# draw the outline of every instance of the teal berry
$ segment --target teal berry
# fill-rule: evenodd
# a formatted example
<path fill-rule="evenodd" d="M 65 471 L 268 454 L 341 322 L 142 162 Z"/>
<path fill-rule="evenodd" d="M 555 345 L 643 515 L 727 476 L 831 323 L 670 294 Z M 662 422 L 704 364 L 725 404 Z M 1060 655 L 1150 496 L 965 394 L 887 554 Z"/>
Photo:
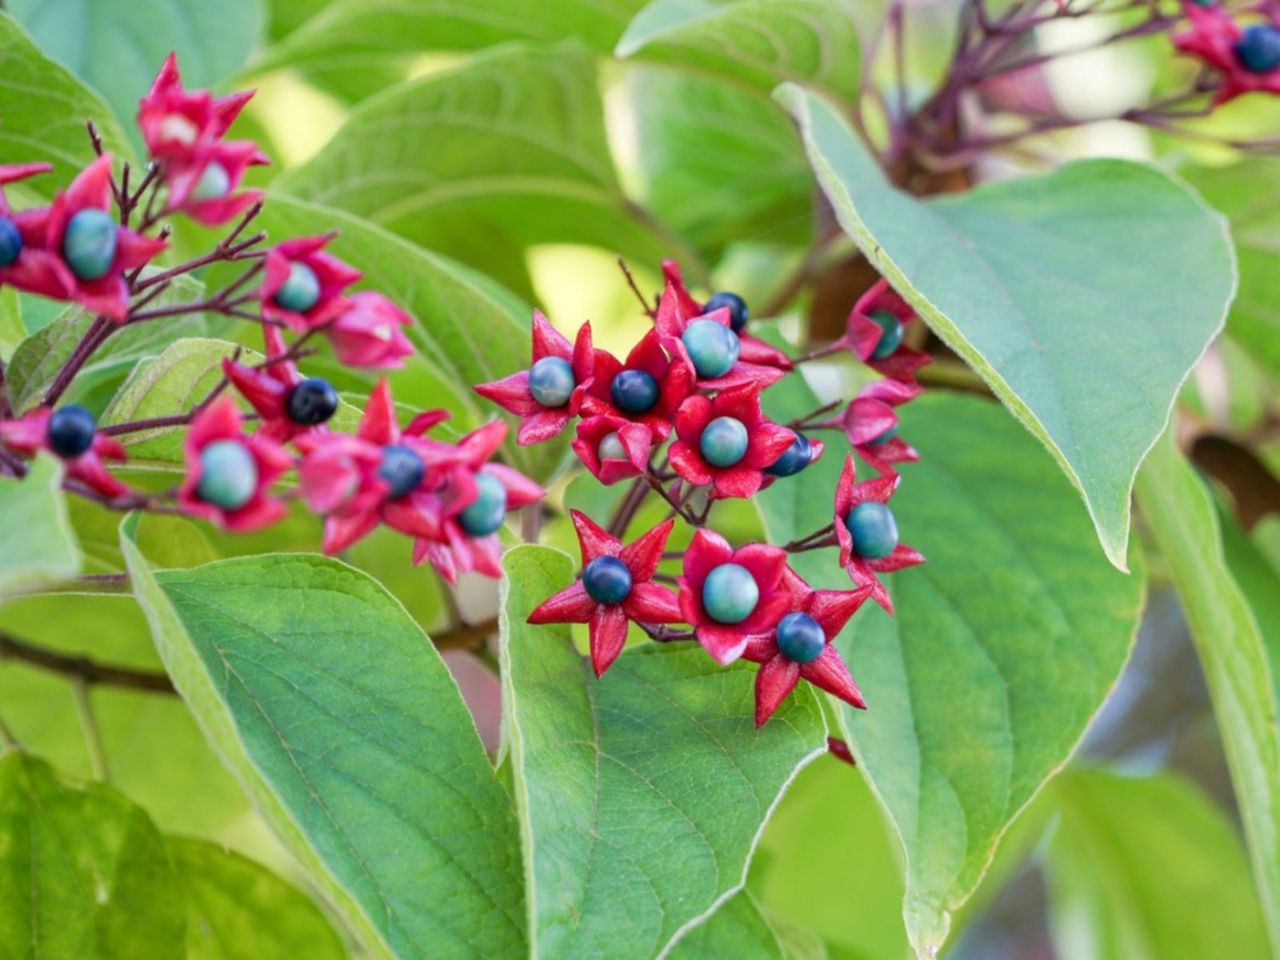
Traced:
<path fill-rule="evenodd" d="M 14 263 L 21 253 L 23 246 L 22 236 L 15 222 L 8 218 L 0 218 L 0 267 L 6 267 Z"/>
<path fill-rule="evenodd" d="M 190 198 L 198 200 L 208 200 L 222 198 L 230 191 L 230 176 L 225 167 L 216 161 L 210 161 L 205 167 L 190 194 Z"/>
<path fill-rule="evenodd" d="M 699 448 L 704 458 L 714 466 L 722 468 L 730 467 L 738 463 L 745 456 L 748 445 L 748 433 L 746 428 L 738 419 L 722 416 L 714 419 L 703 429 L 699 441 Z"/>
<path fill-rule="evenodd" d="M 904 328 L 902 322 L 893 314 L 886 310 L 874 310 L 868 317 L 882 329 L 882 335 L 876 347 L 871 356 L 872 360 L 884 360 L 893 354 L 901 344 L 904 336 Z"/>
<path fill-rule="evenodd" d="M 628 456 L 617 431 L 612 431 L 603 436 L 599 442 L 597 449 L 598 457 L 602 462 L 607 459 L 614 460 L 626 460 Z"/>
<path fill-rule="evenodd" d="M 56 454 L 65 459 L 73 459 L 80 456 L 89 450 L 93 443 L 96 431 L 96 421 L 92 414 L 83 407 L 72 404 L 60 408 L 52 413 L 47 423 L 47 438 L 50 446 Z"/>
<path fill-rule="evenodd" d="M 381 461 L 377 473 L 378 477 L 388 486 L 388 498 L 398 499 L 407 495 L 419 486 L 425 477 L 425 465 L 417 452 L 402 444 L 393 444 L 383 447 Z"/>
<path fill-rule="evenodd" d="M 459 514 L 459 523 L 468 534 L 478 537 L 494 533 L 504 524 L 507 507 L 507 490 L 499 479 L 491 474 L 481 473 L 476 476 L 478 492 L 477 498 Z"/>
<path fill-rule="evenodd" d="M 634 369 L 621 370 L 614 378 L 610 388 L 611 399 L 617 408 L 629 414 L 643 414 L 648 412 L 656 405 L 659 395 L 659 388 L 656 379 L 646 371 Z"/>
<path fill-rule="evenodd" d="M 826 638 L 822 628 L 815 619 L 804 613 L 797 612 L 786 615 L 779 623 L 776 629 L 776 641 L 779 651 L 790 660 L 803 664 L 812 662 L 820 655 L 826 644 Z"/>
<path fill-rule="evenodd" d="M 101 279 L 109 273 L 116 257 L 118 236 L 118 225 L 106 211 L 90 208 L 78 211 L 68 221 L 63 239 L 62 248 L 63 257 L 73 274 L 81 280 L 90 281 Z"/>
<path fill-rule="evenodd" d="M 845 518 L 845 525 L 852 538 L 854 553 L 865 559 L 882 559 L 890 555 L 898 544 L 898 530 L 893 513 L 885 504 L 869 501 L 856 505 Z"/>
<path fill-rule="evenodd" d="M 529 372 L 529 390 L 534 399 L 543 407 L 552 408 L 563 407 L 568 403 L 576 385 L 576 380 L 570 363 L 561 357 L 547 356 L 534 363 Z"/>
<path fill-rule="evenodd" d="M 718 623 L 730 625 L 740 623 L 749 617 L 755 610 L 759 600 L 759 588 L 754 578 L 746 568 L 736 563 L 724 563 L 712 569 L 704 581 L 702 592 L 702 605 L 708 616 Z"/>
<path fill-rule="evenodd" d="M 705 379 L 712 379 L 722 376 L 730 371 L 738 360 L 740 346 L 737 335 L 727 327 L 710 320 L 696 320 L 688 326 L 681 337 L 699 377 Z"/>
<path fill-rule="evenodd" d="M 241 442 L 234 440 L 222 440 L 207 444 L 200 453 L 200 477 L 195 494 L 200 500 L 226 510 L 236 510 L 246 505 L 252 498 L 258 485 L 258 468 L 252 454 Z"/>
<path fill-rule="evenodd" d="M 304 263 L 296 261 L 290 264 L 289 274 L 283 285 L 274 293 L 274 300 L 281 308 L 298 313 L 304 313 L 316 305 L 320 297 L 320 286 L 318 278 L 312 269 Z"/>
<path fill-rule="evenodd" d="M 632 575 L 625 563 L 616 557 L 608 556 L 600 556 L 590 562 L 585 569 L 583 575 L 583 585 L 589 597 L 599 603 L 613 605 L 621 603 L 629 596 L 632 586 Z"/>
<path fill-rule="evenodd" d="M 867 442 L 870 446 L 880 446 L 887 443 L 896 437 L 900 425 L 896 423 L 885 431 Z"/>
<path fill-rule="evenodd" d="M 1280 29 L 1269 24 L 1255 24 L 1246 28 L 1234 45 L 1233 50 L 1237 60 L 1244 69 L 1252 73 L 1265 74 L 1280 68 Z"/>
<path fill-rule="evenodd" d="M 734 333 L 739 333 L 746 327 L 749 317 L 749 309 L 743 298 L 734 293 L 726 291 L 714 293 L 703 307 L 703 313 L 710 313 L 716 310 L 726 308 L 730 310 L 730 326 Z"/>
<path fill-rule="evenodd" d="M 777 477 L 788 477 L 797 474 L 807 467 L 812 459 L 812 444 L 804 435 L 797 433 L 796 438 L 778 460 L 764 470 L 766 472 Z"/>

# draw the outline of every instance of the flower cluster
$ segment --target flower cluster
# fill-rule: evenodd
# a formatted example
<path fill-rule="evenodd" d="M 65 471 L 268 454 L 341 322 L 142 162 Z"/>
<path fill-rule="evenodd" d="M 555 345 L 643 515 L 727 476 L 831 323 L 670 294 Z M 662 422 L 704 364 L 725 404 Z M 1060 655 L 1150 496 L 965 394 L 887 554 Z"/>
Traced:
<path fill-rule="evenodd" d="M 1255 22 L 1242 23 L 1217 0 L 1184 0 L 1182 6 L 1188 27 L 1173 36 L 1173 43 L 1178 50 L 1196 58 L 1219 78 L 1212 102 L 1217 106 L 1249 92 L 1280 94 L 1280 10 L 1273 4 L 1259 5 Z"/>

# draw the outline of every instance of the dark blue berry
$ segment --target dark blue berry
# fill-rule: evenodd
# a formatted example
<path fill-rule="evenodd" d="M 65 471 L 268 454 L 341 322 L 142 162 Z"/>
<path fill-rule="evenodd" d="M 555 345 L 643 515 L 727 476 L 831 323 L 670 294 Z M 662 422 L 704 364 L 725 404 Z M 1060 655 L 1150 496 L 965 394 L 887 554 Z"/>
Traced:
<path fill-rule="evenodd" d="M 714 293 L 703 307 L 704 313 L 710 313 L 718 309 L 728 308 L 730 312 L 730 322 L 732 330 L 736 333 L 741 333 L 747 324 L 749 317 L 749 311 L 746 302 L 737 294 L 726 291 Z"/>
<path fill-rule="evenodd" d="M 779 651 L 791 660 L 802 664 L 812 662 L 821 654 L 826 642 L 824 631 L 817 621 L 807 614 L 798 612 L 786 615 L 779 623 L 776 629 L 776 640 Z"/>
<path fill-rule="evenodd" d="M 856 505 L 845 518 L 845 525 L 852 538 L 854 553 L 865 559 L 882 559 L 892 553 L 898 544 L 898 532 L 895 518 L 891 510 L 884 504 L 872 500 Z"/>
<path fill-rule="evenodd" d="M 314 377 L 303 380 L 291 389 L 286 402 L 286 409 L 289 419 L 296 424 L 306 426 L 314 426 L 328 421 L 336 412 L 339 401 L 338 394 L 332 385 L 323 378 Z"/>
<path fill-rule="evenodd" d="M 774 476 L 785 477 L 792 476 L 800 472 L 808 466 L 812 459 L 813 448 L 811 443 L 804 435 L 797 433 L 796 438 L 791 445 L 774 464 L 766 468 L 766 472 Z"/>
<path fill-rule="evenodd" d="M 420 456 L 413 450 L 401 444 L 391 444 L 382 448 L 382 459 L 378 469 L 378 477 L 389 487 L 388 496 L 394 500 L 407 495 L 421 484 L 425 476 L 425 466 Z"/>
<path fill-rule="evenodd" d="M 608 556 L 600 556 L 589 563 L 583 572 L 583 585 L 589 597 L 599 603 L 611 605 L 619 604 L 629 596 L 632 586 L 632 577 L 629 568 L 619 558 Z"/>
<path fill-rule="evenodd" d="M 81 209 L 71 217 L 66 226 L 62 246 L 63 257 L 72 272 L 79 279 L 89 281 L 100 279 L 108 274 L 115 260 L 118 240 L 118 226 L 113 218 L 106 212 L 95 208 Z"/>
<path fill-rule="evenodd" d="M 904 334 L 904 328 L 902 323 L 892 312 L 885 310 L 874 310 L 868 317 L 882 329 L 882 335 L 876 347 L 871 356 L 872 360 L 883 360 L 892 355 L 902 342 Z"/>
<path fill-rule="evenodd" d="M 1238 61 L 1245 70 L 1255 73 L 1269 73 L 1280 67 L 1280 29 L 1269 24 L 1255 24 L 1246 28 L 1235 44 L 1233 50 Z"/>
<path fill-rule="evenodd" d="M 0 217 L 0 267 L 9 266 L 17 260 L 23 248 L 22 236 L 13 220 L 8 218 Z"/>
<path fill-rule="evenodd" d="M 281 308 L 298 313 L 304 313 L 314 307 L 320 296 L 320 283 L 314 271 L 304 263 L 296 261 L 290 264 L 290 272 L 284 283 L 274 294 L 274 300 Z"/>
<path fill-rule="evenodd" d="M 256 462 L 247 448 L 239 441 L 227 439 L 213 442 L 204 447 L 200 454 L 200 478 L 197 485 L 196 495 L 203 501 L 228 510 L 236 510 L 248 503 L 256 490 L 259 476 Z"/>
<path fill-rule="evenodd" d="M 504 523 L 507 510 L 507 492 L 505 487 L 495 475 L 480 472 L 476 477 L 478 492 L 477 498 L 463 510 L 459 517 L 459 523 L 468 534 L 476 537 L 489 535 L 497 531 Z"/>
<path fill-rule="evenodd" d="M 643 414 L 651 410 L 657 402 L 659 394 L 659 387 L 654 377 L 643 370 L 626 369 L 619 372 L 614 378 L 609 391 L 613 402 L 618 409 L 631 414 Z"/>
<path fill-rule="evenodd" d="M 569 401 L 577 382 L 571 364 L 561 357 L 549 356 L 540 359 L 529 370 L 529 389 L 531 394 L 540 405 L 549 408 L 557 408 L 565 406 Z"/>
<path fill-rule="evenodd" d="M 728 373 L 738 360 L 740 345 L 736 334 L 728 328 L 711 320 L 696 320 L 688 326 L 681 337 L 699 378 L 714 379 Z"/>
<path fill-rule="evenodd" d="M 61 457 L 70 459 L 80 456 L 89 450 L 93 443 L 96 431 L 96 420 L 89 411 L 79 405 L 67 405 L 53 412 L 47 423 L 47 437 L 52 450 Z"/>
<path fill-rule="evenodd" d="M 711 619 L 723 624 L 737 624 L 748 618 L 754 612 L 759 600 L 759 588 L 753 576 L 745 567 L 734 563 L 724 563 L 711 570 L 703 583 L 702 598 L 703 608 Z"/>
<path fill-rule="evenodd" d="M 740 462 L 746 453 L 749 441 L 747 429 L 740 421 L 732 417 L 722 416 L 714 419 L 704 428 L 699 439 L 699 448 L 704 458 L 714 466 L 722 468 L 730 467 Z"/>

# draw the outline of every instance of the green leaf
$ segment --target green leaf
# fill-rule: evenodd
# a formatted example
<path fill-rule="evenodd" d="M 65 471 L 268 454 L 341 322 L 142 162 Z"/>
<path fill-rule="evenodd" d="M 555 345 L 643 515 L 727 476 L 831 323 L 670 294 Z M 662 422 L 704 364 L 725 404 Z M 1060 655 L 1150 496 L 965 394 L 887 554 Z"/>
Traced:
<path fill-rule="evenodd" d="M 1280 733 L 1275 722 L 1280 709 L 1265 640 L 1258 623 L 1224 559 L 1217 516 L 1208 492 L 1168 435 L 1158 443 L 1137 481 L 1138 502 L 1177 588 L 1205 676 L 1241 812 L 1259 896 L 1270 934 L 1273 953 L 1280 954 Z"/>
<path fill-rule="evenodd" d="M 194 839 L 168 838 L 167 845 L 186 896 L 187 908 L 186 960 L 328 960 L 343 960 L 346 955 L 342 942 L 316 906 L 304 894 L 257 863 L 209 843 Z"/>
<path fill-rule="evenodd" d="M 1040 449 L 999 406 L 967 396 L 929 394 L 901 410 L 901 436 L 920 451 L 920 463 L 906 465 L 893 505 L 903 542 L 923 551 L 929 562 L 887 578 L 898 616 L 870 605 L 857 615 L 838 643 L 869 704 L 866 712 L 842 708 L 853 750 L 898 833 L 906 858 L 905 918 L 910 939 L 921 954 L 943 945 L 951 915 L 977 887 L 1004 832 L 1048 777 L 1066 761 L 1121 672 L 1135 636 L 1144 595 L 1144 579 L 1121 575 L 1096 551 L 1072 490 Z M 785 543 L 831 522 L 834 492 L 847 448 L 842 438 L 814 465 L 790 482 L 779 482 L 758 496 L 770 542 Z M 849 586 L 833 549 L 796 554 L 792 566 L 815 586 Z M 766 399 L 771 416 L 784 421 L 819 406 L 802 382 L 790 379 L 772 389 Z"/>
<path fill-rule="evenodd" d="M 1058 804 L 1059 820 L 1045 863 L 1050 889 L 1051 924 L 1057 955 L 1065 960 L 1151 960 L 1176 957 L 1265 957 L 1268 953 L 1266 931 L 1238 835 L 1228 818 L 1189 782 L 1170 774 L 1139 778 L 1124 777 L 1098 771 L 1070 771 L 1054 782 L 1052 792 Z"/>
<path fill-rule="evenodd" d="M 666 956 L 673 960 L 741 960 L 746 957 L 755 960 L 825 960 L 826 952 L 821 940 L 790 930 L 784 934 L 773 926 L 751 894 L 744 890 L 735 894 L 715 911 L 709 918 L 695 927 L 678 941 Z"/>
<path fill-rule="evenodd" d="M 1053 455 L 1083 496 L 1107 556 L 1123 570 L 1130 523 L 1130 495 L 1137 468 L 1163 429 L 1179 387 L 1221 325 L 1235 285 L 1233 254 L 1223 221 L 1186 188 L 1152 167 L 1111 160 L 1073 162 L 1048 175 L 990 185 L 957 197 L 924 203 L 890 187 L 872 158 L 834 108 L 814 94 L 788 84 L 777 96 L 799 123 L 810 160 L 844 230 L 946 343 L 965 359 Z"/>
<path fill-rule="evenodd" d="M 8 363 L 15 349 L 26 337 L 28 333 L 22 317 L 21 303 L 17 289 L 9 286 L 0 289 L 0 363 Z"/>
<path fill-rule="evenodd" d="M 81 552 L 71 527 L 64 494 L 61 489 L 63 471 L 60 462 L 50 456 L 41 455 L 31 462 L 26 476 L 21 478 L 0 477 L 0 597 L 77 576 L 82 564 Z"/>
<path fill-rule="evenodd" d="M 567 555 L 545 547 L 521 546 L 506 553 L 502 620 L 504 713 L 524 845 L 531 932 L 535 954 L 548 957 L 652 958 L 742 887 L 748 861 L 766 819 L 799 768 L 825 750 L 825 727 L 814 696 L 803 688 L 758 732 L 753 729 L 753 670 L 745 665 L 721 669 L 698 647 L 647 644 L 624 653 L 600 681 L 570 643 L 568 626 L 530 626 L 525 620 L 532 609 L 571 580 L 574 565 Z"/>
<path fill-rule="evenodd" d="M 1220 508 L 1219 521 L 1221 526 L 1224 558 L 1258 625 L 1271 667 L 1271 675 L 1278 703 L 1280 703 L 1280 571 L 1273 567 L 1257 544 L 1241 529 L 1230 514 Z"/>
<path fill-rule="evenodd" d="M 50 162 L 56 166 L 53 172 L 24 181 L 24 185 L 44 198 L 51 198 L 56 190 L 66 186 L 94 157 L 85 126 L 86 119 L 93 119 L 106 146 L 125 159 L 132 153 L 120 124 L 107 104 L 63 67 L 45 56 L 24 29 L 7 14 L 0 13 L 0 101 L 5 105 L 3 122 L 0 126 L 0 163 Z"/>
<path fill-rule="evenodd" d="M 860 76 L 860 44 L 854 23 L 856 5 L 846 0 L 654 0 L 636 15 L 615 49 L 619 57 L 635 56 L 680 67 L 711 72 L 766 92 L 782 81 L 799 81 L 848 99 L 856 93 Z"/>
<path fill-rule="evenodd" d="M 152 572 L 125 527 L 122 544 L 137 599 L 143 607 L 167 670 L 221 757 L 249 791 L 264 816 L 368 948 L 381 956 L 415 957 L 513 956 L 525 948 L 516 825 L 509 798 L 494 775 L 468 711 L 435 648 L 399 605 L 371 578 L 335 560 L 306 555 L 243 557 L 182 571 Z"/>
<path fill-rule="evenodd" d="M 183 903 L 173 895 L 174 879 L 162 837 L 143 811 L 103 784 L 66 783 L 45 762 L 18 751 L 0 756 L 0 897 L 0 953 L 7 957 L 52 958 L 145 957 L 161 960 L 182 958 Z"/>

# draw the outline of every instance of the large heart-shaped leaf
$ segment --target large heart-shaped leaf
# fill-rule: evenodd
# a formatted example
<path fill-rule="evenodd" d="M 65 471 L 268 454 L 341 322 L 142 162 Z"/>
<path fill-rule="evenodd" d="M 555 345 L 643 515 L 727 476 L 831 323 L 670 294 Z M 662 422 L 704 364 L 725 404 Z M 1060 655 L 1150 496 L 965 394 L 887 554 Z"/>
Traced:
<path fill-rule="evenodd" d="M 167 670 L 224 761 L 248 788 L 259 808 L 370 949 L 385 957 L 513 957 L 524 950 L 523 897 L 516 826 L 510 800 L 494 774 L 456 685 L 430 642 L 397 602 L 371 578 L 335 560 L 305 555 L 275 555 L 232 559 L 186 570 L 153 572 L 125 528 L 122 544 L 136 596 L 145 611 Z"/>
<path fill-rule="evenodd" d="M 976 888 L 1006 828 L 1048 777 L 1065 762 L 1119 675 L 1134 639 L 1144 594 L 1143 579 L 1119 574 L 1091 545 L 1088 524 L 1070 487 L 1043 452 L 999 406 L 973 398 L 929 395 L 902 409 L 901 436 L 920 451 L 921 463 L 907 465 L 893 504 L 903 541 L 924 552 L 929 562 L 890 577 L 896 618 L 873 606 L 859 613 L 838 643 L 869 703 L 867 711 L 843 710 L 853 748 L 900 836 L 906 859 L 905 917 L 910 938 L 921 954 L 942 946 L 951 914 Z M 784 543 L 832 522 L 833 496 L 846 448 L 843 439 L 795 480 L 781 481 L 758 496 L 770 541 Z M 792 565 L 811 582 L 832 588 L 849 582 L 831 549 L 797 554 Z M 788 379 L 767 394 L 771 415 L 783 421 L 819 406 L 804 384 Z"/>
<path fill-rule="evenodd" d="M 65 497 L 61 489 L 63 473 L 60 462 L 52 457 L 43 455 L 30 463 L 27 474 L 21 478 L 0 476 L 0 596 L 72 577 L 81 572 L 82 556 L 69 520 Z"/>
<path fill-rule="evenodd" d="M 890 187 L 870 154 L 834 107 L 815 94 L 789 84 L 776 94 L 798 123 L 812 164 L 841 224 L 873 264 L 949 346 L 959 353 L 1052 453 L 1083 495 L 1108 558 L 1123 570 L 1130 523 L 1130 495 L 1137 468 L 1165 426 L 1177 390 L 1222 323 L 1235 288 L 1234 259 L 1224 221 L 1184 186 L 1151 167 L 1120 161 L 1086 161 L 1067 165 L 1048 175 L 991 185 L 957 197 L 922 202 Z"/>
<path fill-rule="evenodd" d="M 767 817 L 798 769 L 825 749 L 825 726 L 814 696 L 803 689 L 757 732 L 752 723 L 753 670 L 746 665 L 724 670 L 697 647 L 649 644 L 624 653 L 600 681 L 573 646 L 566 626 L 529 626 L 525 620 L 534 607 L 570 582 L 574 565 L 567 555 L 548 548 L 527 546 L 510 550 L 505 557 L 502 658 L 507 738 L 523 834 L 532 941 L 536 954 L 547 957 L 651 958 L 666 951 L 674 940 L 742 886 L 748 861 Z"/>

